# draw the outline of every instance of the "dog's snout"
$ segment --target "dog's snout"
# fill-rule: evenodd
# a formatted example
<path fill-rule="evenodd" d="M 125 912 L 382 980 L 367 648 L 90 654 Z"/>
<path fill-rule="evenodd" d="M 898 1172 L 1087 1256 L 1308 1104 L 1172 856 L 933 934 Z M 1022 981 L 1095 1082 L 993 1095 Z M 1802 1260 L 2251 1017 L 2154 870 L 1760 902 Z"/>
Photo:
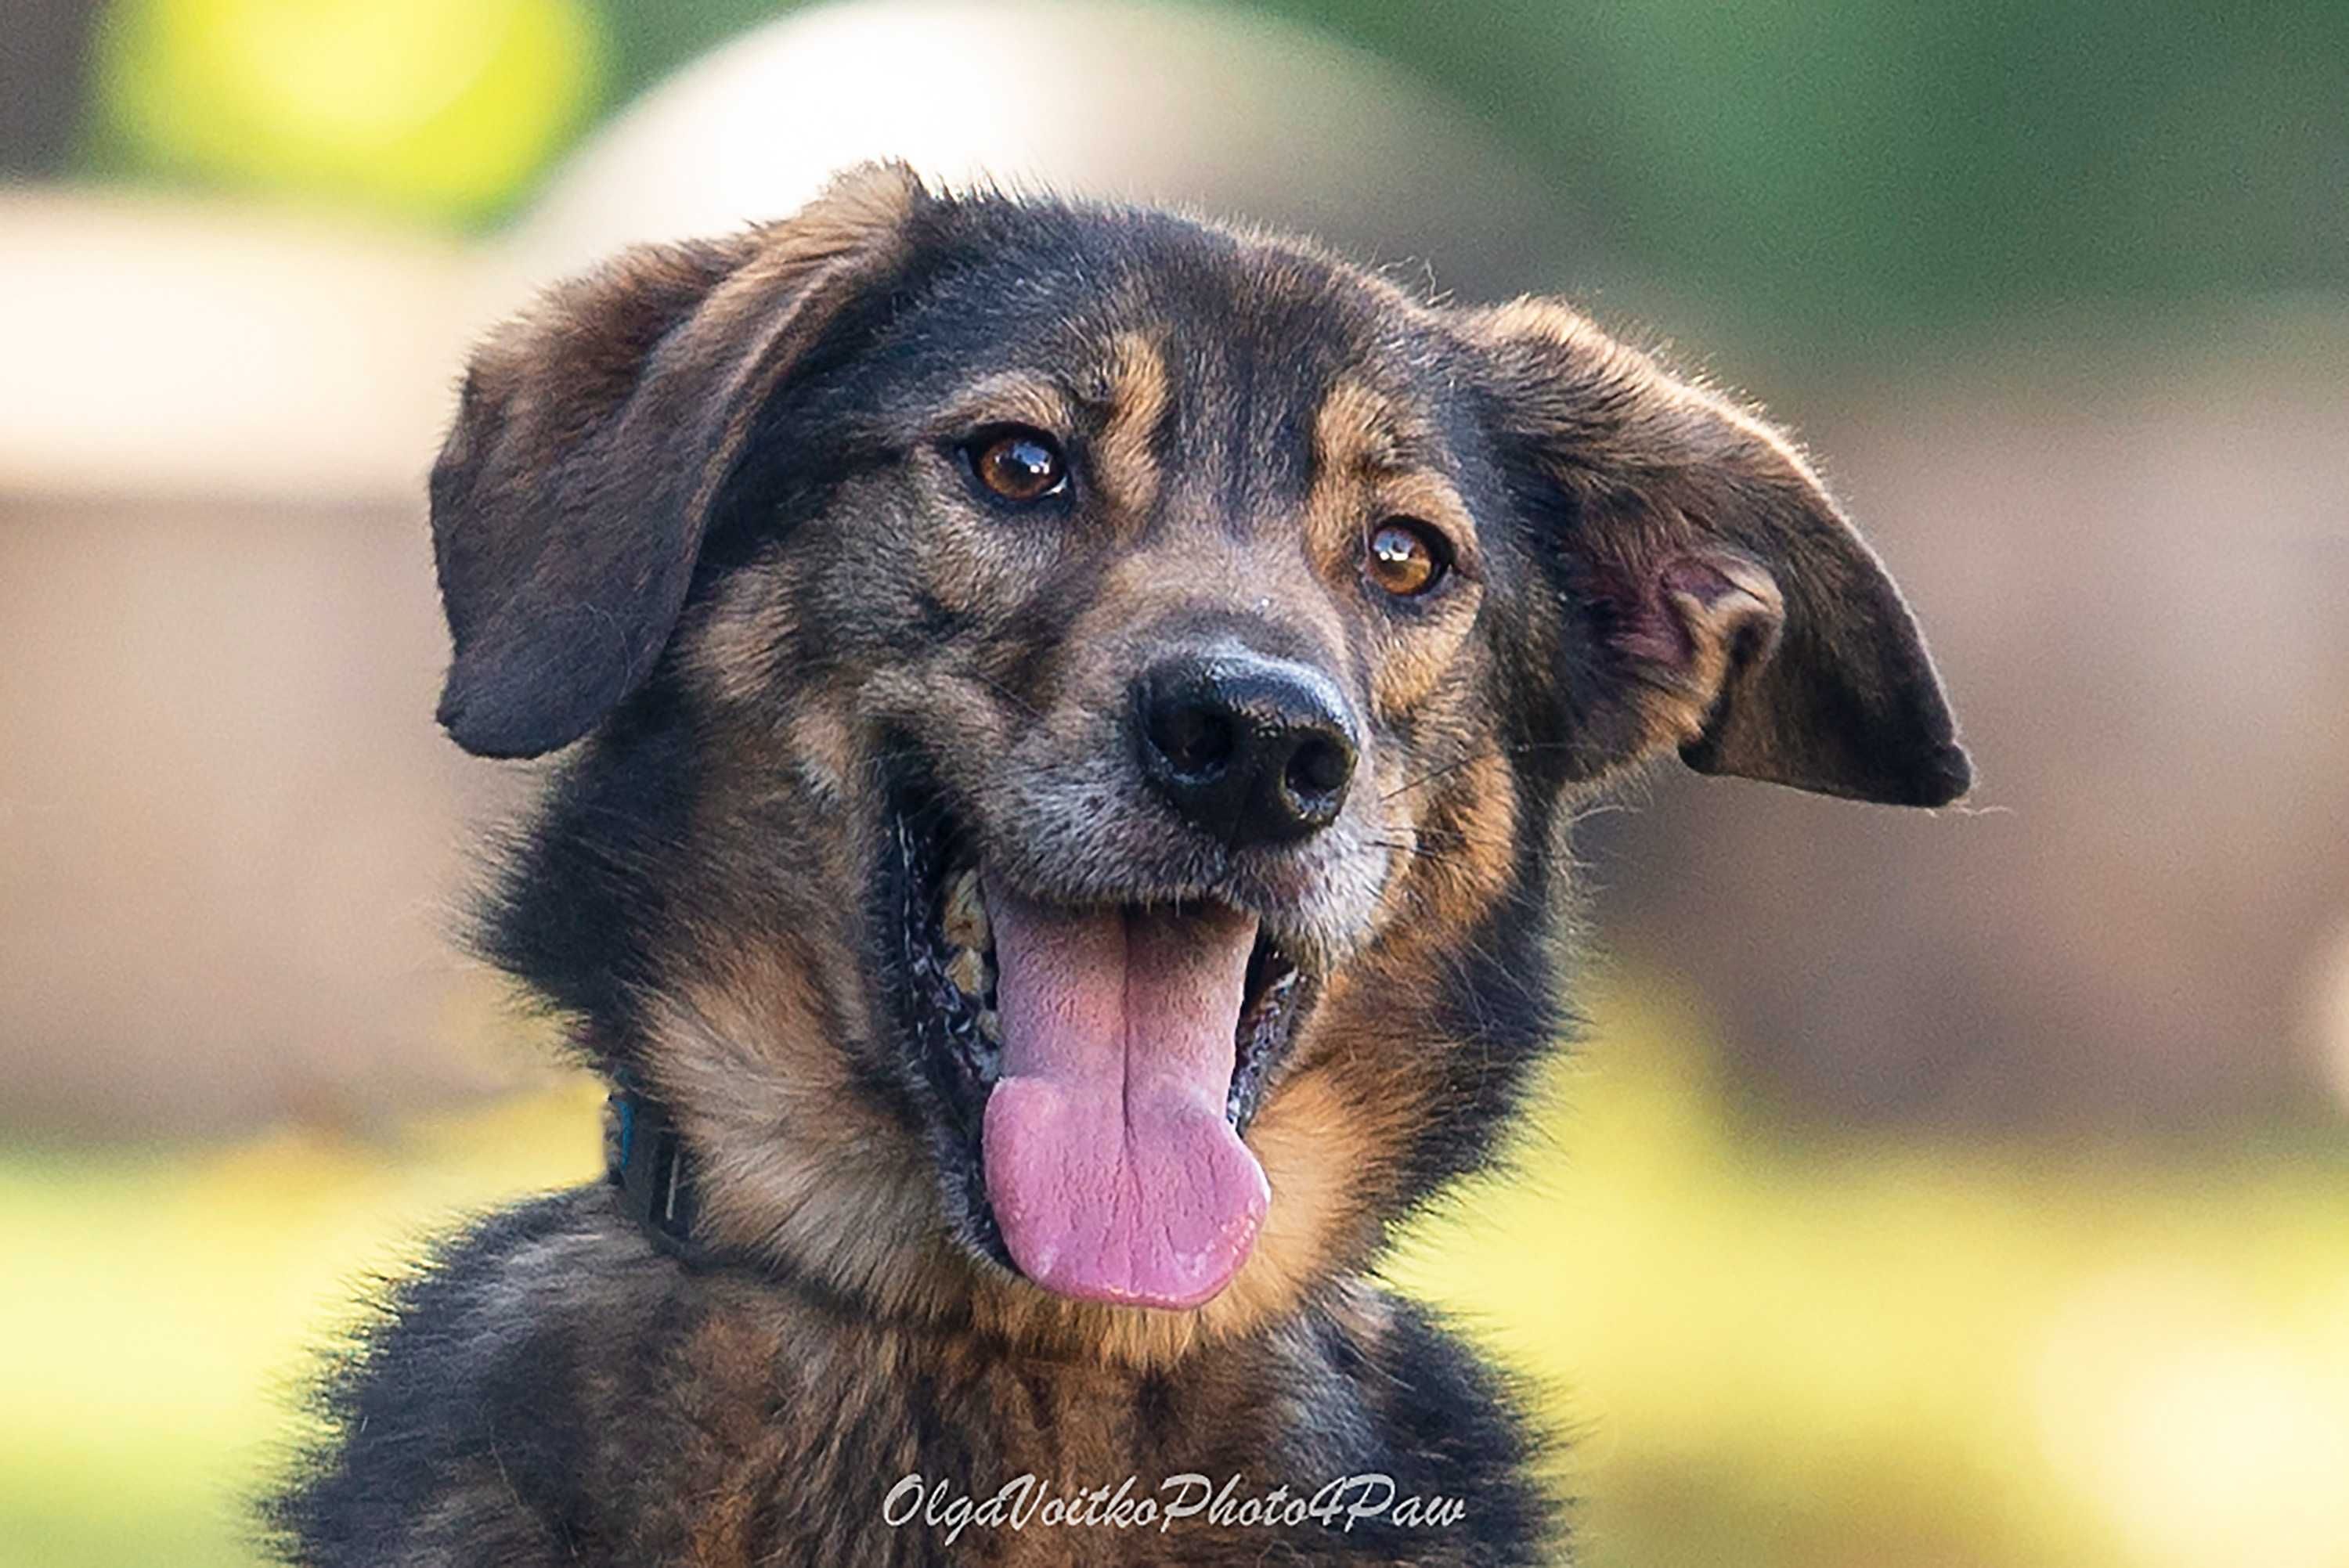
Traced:
<path fill-rule="evenodd" d="M 1144 774 L 1160 795 L 1200 829 L 1235 847 L 1291 841 L 1326 828 L 1340 812 L 1358 752 L 1340 695 L 1327 678 L 1307 665 L 1252 656 L 1185 656 L 1155 665 L 1135 686 L 1135 711 L 1140 757 Z"/>

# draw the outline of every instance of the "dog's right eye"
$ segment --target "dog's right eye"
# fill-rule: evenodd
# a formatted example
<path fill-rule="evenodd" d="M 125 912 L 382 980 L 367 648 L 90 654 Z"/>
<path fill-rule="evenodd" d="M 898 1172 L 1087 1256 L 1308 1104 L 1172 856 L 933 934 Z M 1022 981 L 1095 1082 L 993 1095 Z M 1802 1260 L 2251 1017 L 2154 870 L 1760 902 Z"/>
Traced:
<path fill-rule="evenodd" d="M 964 454 L 976 479 L 989 493 L 1017 504 L 1038 501 L 1061 491 L 1067 484 L 1067 464 L 1060 445 L 1046 433 L 1025 426 L 1000 426 L 983 430 L 964 445 Z"/>

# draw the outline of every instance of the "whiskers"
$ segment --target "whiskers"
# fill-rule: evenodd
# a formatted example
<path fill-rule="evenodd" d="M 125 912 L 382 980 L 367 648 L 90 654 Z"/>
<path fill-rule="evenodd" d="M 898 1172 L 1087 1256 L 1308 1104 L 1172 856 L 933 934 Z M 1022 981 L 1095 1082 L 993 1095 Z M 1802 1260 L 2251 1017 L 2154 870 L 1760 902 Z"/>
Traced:
<path fill-rule="evenodd" d="M 1493 746 L 1477 748 L 1406 780 L 1382 794 L 1381 800 L 1392 800 L 1404 794 L 1423 789 L 1482 762 L 1556 751 L 1577 750 L 1577 742 L 1528 742 L 1512 746 Z"/>

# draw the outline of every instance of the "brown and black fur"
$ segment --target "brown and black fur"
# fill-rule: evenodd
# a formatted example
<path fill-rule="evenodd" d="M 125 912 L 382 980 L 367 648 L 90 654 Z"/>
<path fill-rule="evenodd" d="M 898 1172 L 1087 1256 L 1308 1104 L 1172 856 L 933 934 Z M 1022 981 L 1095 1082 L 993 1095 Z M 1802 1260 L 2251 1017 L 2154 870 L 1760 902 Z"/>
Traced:
<path fill-rule="evenodd" d="M 572 1023 L 594 1068 L 667 1104 L 694 1156 L 705 1266 L 657 1249 L 604 1186 L 556 1194 L 490 1217 L 398 1291 L 326 1390 L 337 1437 L 272 1510 L 286 1555 L 309 1565 L 1540 1563 L 1563 1550 L 1534 1428 L 1502 1381 L 1427 1313 L 1367 1277 L 1391 1230 L 1457 1177 L 1486 1165 L 1562 1026 L 1563 823 L 1590 793 L 1651 756 L 1878 802 L 1940 805 L 1969 779 L 1934 676 L 1902 601 L 1793 449 L 1755 418 L 1546 301 L 1469 310 L 1424 304 L 1310 247 L 1145 211 L 927 190 L 895 167 L 856 172 L 801 215 L 710 244 L 635 251 L 558 291 L 480 351 L 432 483 L 434 542 L 455 650 L 441 720 L 477 754 L 568 753 L 490 901 L 486 950 Z M 1224 897 L 1262 911 L 1313 979 L 1311 1003 L 1247 1132 L 1274 1195 L 1257 1253 L 1225 1293 L 1186 1313 L 1072 1303 L 1007 1267 L 969 1168 L 968 1107 L 909 1016 L 903 825 L 948 820 L 1030 887 L 1064 901 Z M 1123 691 L 1155 647 L 1210 635 L 1321 670 L 1361 726 L 1361 764 L 1338 821 L 1278 855 L 1233 852 L 1175 833 L 1127 777 Z M 1191 1471 L 1293 1485 L 1371 1470 L 1469 1505 L 1457 1527 L 942 1533 L 882 1523 L 883 1494 L 909 1472 L 983 1492 L 1026 1471 L 1070 1487 Z M 979 495 L 954 454 L 969 431 L 1006 420 L 1053 431 L 1071 455 L 1068 493 L 1014 517 Z M 1365 531 L 1397 513 L 1441 527 L 1458 550 L 1454 577 L 1424 599 L 1385 601 L 1360 575 Z"/>

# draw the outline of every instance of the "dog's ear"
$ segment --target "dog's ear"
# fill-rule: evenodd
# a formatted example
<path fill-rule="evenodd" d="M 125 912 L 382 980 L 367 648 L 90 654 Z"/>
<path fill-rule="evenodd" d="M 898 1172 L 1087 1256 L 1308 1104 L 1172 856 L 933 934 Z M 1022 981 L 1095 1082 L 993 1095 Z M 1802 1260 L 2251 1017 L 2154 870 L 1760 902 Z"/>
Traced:
<path fill-rule="evenodd" d="M 871 165 L 844 176 L 798 215 L 712 243 L 634 248 L 592 273 L 559 286 L 477 351 L 429 486 L 436 567 L 454 649 L 438 717 L 464 748 L 485 757 L 533 757 L 578 739 L 644 681 L 673 632 L 689 586 L 704 532 L 758 414 L 825 326 L 897 261 L 924 189 L 903 165 Z"/>
<path fill-rule="evenodd" d="M 1468 334 L 1495 373 L 1495 417 L 1505 452 L 1529 468 L 1550 505 L 1543 549 L 1559 551 L 1570 595 L 1601 655 L 1630 692 L 1624 748 L 1638 753 L 1674 745 L 1690 767 L 1864 800 L 1918 806 L 1945 805 L 1970 788 L 1971 768 L 1918 627 L 1891 580 L 1792 445 L 1748 410 L 1671 374 L 1556 302 L 1527 300 L 1467 315 Z"/>

